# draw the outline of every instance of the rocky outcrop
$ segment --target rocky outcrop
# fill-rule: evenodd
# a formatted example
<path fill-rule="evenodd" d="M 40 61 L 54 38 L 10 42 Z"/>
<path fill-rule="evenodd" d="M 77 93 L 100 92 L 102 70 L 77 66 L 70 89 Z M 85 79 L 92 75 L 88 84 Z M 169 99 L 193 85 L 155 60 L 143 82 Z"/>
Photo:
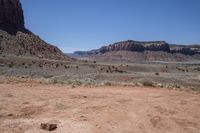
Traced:
<path fill-rule="evenodd" d="M 24 20 L 23 11 L 21 6 L 21 2 L 20 4 L 19 0 L 0 0 L 0 29 L 4 30 L 11 34 L 14 34 L 18 32 L 16 31 L 27 32 L 29 31 L 24 27 Z"/>
<path fill-rule="evenodd" d="M 34 34 L 27 30 L 24 26 L 24 19 L 23 12 L 21 4 L 19 0 L 0 0 L 0 55 L 7 55 L 22 56 L 35 57 L 48 59 L 63 60 L 72 60 L 72 59 L 66 56 L 55 46 L 49 44 L 44 41 Z"/>

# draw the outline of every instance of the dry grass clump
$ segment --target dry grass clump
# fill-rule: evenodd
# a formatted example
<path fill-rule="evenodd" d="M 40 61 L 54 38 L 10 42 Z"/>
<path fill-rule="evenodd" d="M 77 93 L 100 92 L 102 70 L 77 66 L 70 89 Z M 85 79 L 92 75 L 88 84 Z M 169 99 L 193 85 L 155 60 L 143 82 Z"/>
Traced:
<path fill-rule="evenodd" d="M 152 81 L 146 81 L 148 80 L 142 82 L 143 86 L 155 87 L 154 86 L 154 85 Z"/>
<path fill-rule="evenodd" d="M 110 82 L 105 82 L 104 85 L 107 86 L 112 86 L 112 83 Z"/>

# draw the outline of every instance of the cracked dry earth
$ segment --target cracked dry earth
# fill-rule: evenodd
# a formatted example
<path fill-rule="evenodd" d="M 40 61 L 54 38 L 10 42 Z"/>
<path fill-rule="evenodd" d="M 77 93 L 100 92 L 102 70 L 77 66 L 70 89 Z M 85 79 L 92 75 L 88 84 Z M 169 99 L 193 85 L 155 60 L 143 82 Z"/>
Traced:
<path fill-rule="evenodd" d="M 20 83 L 18 84 L 0 84 L 0 133 L 44 133 L 49 131 L 40 130 L 40 124 L 45 122 L 56 123 L 58 127 L 56 130 L 52 131 L 52 133 L 200 133 L 200 94 L 197 94 L 179 91 L 155 88 L 129 87 L 105 87 L 84 87 L 70 88 L 69 86 L 61 85 L 24 84 Z"/>

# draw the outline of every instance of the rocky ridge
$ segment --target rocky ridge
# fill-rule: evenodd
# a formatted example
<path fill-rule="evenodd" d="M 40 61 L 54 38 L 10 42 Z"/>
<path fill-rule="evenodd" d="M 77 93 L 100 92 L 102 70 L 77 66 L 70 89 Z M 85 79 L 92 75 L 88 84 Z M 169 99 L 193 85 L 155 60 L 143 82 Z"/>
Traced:
<path fill-rule="evenodd" d="M 101 47 L 101 48 L 89 51 L 76 51 L 72 54 L 66 54 L 72 57 L 78 58 L 87 59 L 103 62 L 128 62 L 159 61 L 176 62 L 195 61 L 199 61 L 200 59 L 200 45 L 182 45 L 168 44 L 167 42 L 163 41 L 148 41 L 142 42 L 130 40 L 126 41 L 124 41 L 115 43 L 110 45 Z"/>
<path fill-rule="evenodd" d="M 108 46 L 104 46 L 99 49 L 90 51 L 87 53 L 92 54 L 104 53 L 114 51 L 131 51 L 144 52 L 145 50 L 156 51 L 162 51 L 169 52 L 170 50 L 169 45 L 164 41 L 157 41 L 153 42 L 155 41 L 149 42 L 142 42 L 130 40 L 126 41 L 124 41 L 115 43 Z"/>
<path fill-rule="evenodd" d="M 181 54 L 188 55 L 200 54 L 200 45 L 176 45 L 168 44 L 167 42 L 163 41 L 150 41 L 142 42 L 130 40 L 126 41 L 124 41 L 115 43 L 110 45 L 101 47 L 101 48 L 89 51 L 83 52 L 85 51 L 76 51 L 73 53 L 80 55 L 92 55 L 103 54 L 109 52 L 125 51 L 134 52 L 154 51 L 172 53 L 177 53 Z"/>

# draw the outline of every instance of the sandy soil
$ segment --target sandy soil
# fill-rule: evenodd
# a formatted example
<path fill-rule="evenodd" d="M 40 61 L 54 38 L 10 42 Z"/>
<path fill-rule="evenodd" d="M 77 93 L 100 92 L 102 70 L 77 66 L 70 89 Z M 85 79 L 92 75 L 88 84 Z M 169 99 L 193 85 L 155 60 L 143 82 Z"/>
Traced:
<path fill-rule="evenodd" d="M 200 94 L 196 94 L 185 92 L 164 89 L 129 87 L 83 87 L 71 88 L 68 86 L 32 84 L 0 84 L 0 132 L 3 133 L 43 133 L 48 132 L 39 128 L 41 123 L 49 122 L 58 124 L 58 128 L 51 132 L 56 133 L 135 133 L 199 133 L 200 129 Z"/>

